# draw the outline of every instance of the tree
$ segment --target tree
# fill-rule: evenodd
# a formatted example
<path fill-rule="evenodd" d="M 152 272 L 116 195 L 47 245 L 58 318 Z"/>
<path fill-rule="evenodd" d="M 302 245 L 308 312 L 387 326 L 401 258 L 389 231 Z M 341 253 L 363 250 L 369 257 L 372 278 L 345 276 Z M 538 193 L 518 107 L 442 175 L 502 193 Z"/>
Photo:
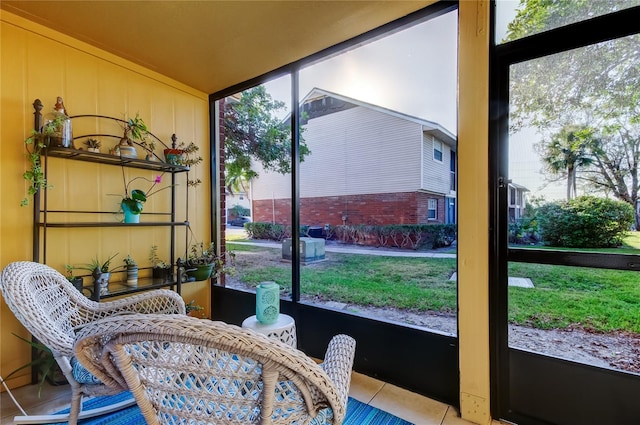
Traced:
<path fill-rule="evenodd" d="M 510 122 L 512 132 L 526 126 L 534 126 L 544 135 L 557 134 L 566 126 L 581 122 L 593 130 L 592 139 L 587 145 L 593 164 L 578 170 L 576 178 L 584 180 L 594 189 L 628 203 L 636 208 L 640 186 L 638 172 L 640 161 L 640 76 L 640 51 L 637 47 L 640 43 L 640 36 L 636 34 L 513 65 L 511 69 L 510 98 Z M 617 10 L 624 2 L 616 0 L 590 1 L 522 0 L 520 8 L 514 20 L 509 26 L 508 39 L 515 39 L 569 22 Z M 636 228 L 640 228 L 640 217 L 636 212 Z"/>
<path fill-rule="evenodd" d="M 576 177 L 579 168 L 586 167 L 592 164 L 593 160 L 589 148 L 589 143 L 592 137 L 592 131 L 587 128 L 575 126 L 566 126 L 559 132 L 553 135 L 550 141 L 543 141 L 541 146 L 542 154 L 542 159 L 546 166 L 548 172 L 554 175 L 559 175 L 567 179 L 567 200 L 573 199 L 577 196 Z"/>
<path fill-rule="evenodd" d="M 263 169 L 284 174 L 291 173 L 291 133 L 289 121 L 283 121 L 274 116 L 277 112 L 285 110 L 285 103 L 273 99 L 263 86 L 258 86 L 242 92 L 238 100 L 228 100 L 225 104 L 224 118 L 225 176 L 227 185 L 230 190 L 241 188 L 252 179 L 259 175 L 252 166 L 257 162 L 261 164 Z M 300 161 L 304 160 L 309 151 L 304 141 L 300 137 Z"/>

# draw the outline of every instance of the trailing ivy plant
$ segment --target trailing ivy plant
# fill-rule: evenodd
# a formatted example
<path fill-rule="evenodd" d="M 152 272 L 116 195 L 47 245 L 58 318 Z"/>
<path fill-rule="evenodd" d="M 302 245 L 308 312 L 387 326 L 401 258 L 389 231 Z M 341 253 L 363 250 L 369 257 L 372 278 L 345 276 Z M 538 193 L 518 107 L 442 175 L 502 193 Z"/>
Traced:
<path fill-rule="evenodd" d="M 50 138 L 60 127 L 67 118 L 67 117 L 61 114 L 51 121 L 44 125 L 41 132 L 32 129 L 31 135 L 25 140 L 26 156 L 30 163 L 31 167 L 23 173 L 23 178 L 30 183 L 27 191 L 27 195 L 21 202 L 21 206 L 26 206 L 29 202 L 29 198 L 36 194 L 41 189 L 53 188 L 47 182 L 42 168 L 41 157 L 43 151 L 48 146 Z"/>

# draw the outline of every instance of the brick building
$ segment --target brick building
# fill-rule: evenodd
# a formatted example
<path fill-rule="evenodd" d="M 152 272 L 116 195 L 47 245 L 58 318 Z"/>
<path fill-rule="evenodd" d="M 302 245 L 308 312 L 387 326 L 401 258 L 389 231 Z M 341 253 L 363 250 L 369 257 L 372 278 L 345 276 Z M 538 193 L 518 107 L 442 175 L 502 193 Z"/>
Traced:
<path fill-rule="evenodd" d="M 456 223 L 456 136 L 438 124 L 323 90 L 313 89 L 300 104 L 304 119 L 302 136 L 311 153 L 300 163 L 300 223 L 313 226 L 348 224 L 399 224 Z M 253 221 L 291 224 L 291 176 L 258 169 L 259 177 L 253 180 L 251 191 Z"/>

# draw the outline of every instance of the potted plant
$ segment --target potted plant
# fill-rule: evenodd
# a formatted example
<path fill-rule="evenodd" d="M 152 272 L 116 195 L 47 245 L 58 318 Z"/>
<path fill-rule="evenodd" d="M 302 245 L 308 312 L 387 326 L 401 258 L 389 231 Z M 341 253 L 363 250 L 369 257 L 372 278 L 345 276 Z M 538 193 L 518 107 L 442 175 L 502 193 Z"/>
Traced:
<path fill-rule="evenodd" d="M 190 168 L 202 162 L 203 158 L 198 154 L 199 148 L 193 141 L 187 144 L 182 143 L 180 146 L 184 154 L 181 161 L 180 165 L 182 165 Z M 187 172 L 187 187 L 195 187 L 201 183 L 201 179 L 190 179 Z"/>
<path fill-rule="evenodd" d="M 43 132 L 49 132 L 49 146 L 69 148 L 75 148 L 73 144 L 72 126 L 71 119 L 66 110 L 62 97 L 57 97 L 57 101 L 52 112 L 44 116 L 44 121 Z"/>
<path fill-rule="evenodd" d="M 148 129 L 142 118 L 140 118 L 138 114 L 133 118 L 126 120 L 123 126 L 123 135 L 117 147 L 120 157 L 137 158 L 137 153 L 134 144 L 135 142 L 142 143 L 148 135 L 149 133 Z"/>
<path fill-rule="evenodd" d="M 38 389 L 38 397 L 40 397 L 43 384 L 46 380 L 53 385 L 63 385 L 68 383 L 62 371 L 49 348 L 35 340 L 31 341 L 13 333 L 13 335 L 30 345 L 33 349 L 35 353 L 32 361 L 19 367 L 8 374 L 4 379 L 0 379 L 0 383 L 4 383 L 12 376 L 21 370 L 31 367 L 37 367 L 38 373 L 40 379 Z"/>
<path fill-rule="evenodd" d="M 193 317 L 204 318 L 204 317 L 203 313 L 197 313 L 205 309 L 203 307 L 195 303 L 195 300 L 191 300 L 190 302 L 185 304 L 186 314 Z"/>
<path fill-rule="evenodd" d="M 122 171 L 125 195 L 121 201 L 121 209 L 124 214 L 124 223 L 139 223 L 140 216 L 144 204 L 151 195 L 168 188 L 172 187 L 172 185 L 166 186 L 162 188 L 153 190 L 156 185 L 162 181 L 162 175 L 158 175 L 152 180 L 142 177 L 136 177 L 127 182 L 125 175 L 124 167 L 123 166 Z M 145 191 L 138 189 L 129 190 L 129 185 L 136 180 L 144 180 L 151 183 L 150 187 Z"/>
<path fill-rule="evenodd" d="M 215 245 L 212 241 L 205 249 L 204 243 L 200 242 L 191 245 L 186 261 L 184 262 L 186 274 L 197 281 L 204 280 L 224 274 L 233 274 L 235 271 L 232 264 L 227 265 L 225 259 L 216 254 Z M 227 254 L 230 258 L 230 264 L 233 260 L 234 254 L 228 251 Z"/>
<path fill-rule="evenodd" d="M 187 275 L 194 278 L 198 281 L 209 279 L 213 273 L 214 267 L 218 267 L 222 266 L 222 262 L 216 254 L 214 242 L 210 243 L 205 249 L 204 243 L 200 242 L 191 245 L 187 259 L 185 263 Z"/>
<path fill-rule="evenodd" d="M 145 139 L 140 142 L 141 147 L 146 151 L 145 160 L 152 161 L 156 159 L 154 152 L 156 146 L 154 141 L 152 140 L 151 139 L 148 143 Z"/>
<path fill-rule="evenodd" d="M 171 279 L 172 272 L 172 268 L 170 264 L 160 259 L 158 255 L 158 245 L 152 245 L 149 257 L 149 259 L 152 265 L 152 277 L 155 279 L 161 279 L 162 282 L 165 282 Z"/>
<path fill-rule="evenodd" d="M 73 284 L 75 288 L 82 292 L 83 288 L 83 278 L 78 276 L 75 276 L 73 272 L 75 268 L 75 267 L 69 264 L 65 264 L 66 275 L 67 279 Z"/>
<path fill-rule="evenodd" d="M 103 262 L 96 256 L 92 262 L 81 268 L 90 271 L 94 281 L 94 291 L 97 291 L 101 295 L 108 294 L 108 285 L 113 269 L 111 269 L 111 262 L 118 254 L 116 253 Z"/>
<path fill-rule="evenodd" d="M 188 167 L 192 167 L 202 162 L 203 158 L 198 154 L 199 148 L 193 141 L 188 144 L 181 142 L 175 149 L 171 148 L 164 150 L 165 158 L 166 162 L 173 165 L 178 165 Z M 187 176 L 187 186 L 195 187 L 201 183 L 201 179 L 189 179 Z"/>
<path fill-rule="evenodd" d="M 124 264 L 125 263 L 127 275 L 126 281 L 126 285 L 130 287 L 137 287 L 138 281 L 138 271 L 139 271 L 137 262 L 129 255 L 123 259 Z"/>
<path fill-rule="evenodd" d="M 92 138 L 88 138 L 84 143 L 87 147 L 87 151 L 91 152 L 98 153 L 100 152 L 101 142 L 96 139 Z"/>

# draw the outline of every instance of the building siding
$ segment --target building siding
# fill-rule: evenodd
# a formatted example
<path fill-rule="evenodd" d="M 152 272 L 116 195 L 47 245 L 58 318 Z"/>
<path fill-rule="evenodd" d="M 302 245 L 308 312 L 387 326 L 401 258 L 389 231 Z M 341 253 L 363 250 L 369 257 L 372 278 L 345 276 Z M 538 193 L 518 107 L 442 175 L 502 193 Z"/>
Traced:
<path fill-rule="evenodd" d="M 300 203 L 300 221 L 302 225 L 316 226 L 349 224 L 354 225 L 362 224 L 377 225 L 404 224 L 433 224 L 444 223 L 445 217 L 445 200 L 444 196 L 419 192 L 401 192 L 398 193 L 364 194 L 360 195 L 301 198 Z M 278 224 L 291 225 L 291 198 L 268 200 L 254 200 L 254 221 L 261 222 L 274 222 Z M 437 200 L 438 207 L 436 220 L 427 220 L 427 206 L 429 198 Z"/>
<path fill-rule="evenodd" d="M 423 134 L 423 141 L 424 146 L 423 155 L 422 189 L 429 191 L 440 193 L 449 194 L 450 190 L 450 175 L 451 147 L 442 142 L 442 162 L 435 160 L 433 154 L 435 137 L 429 134 Z"/>
<path fill-rule="evenodd" d="M 424 133 L 422 124 L 384 111 L 344 101 L 333 102 L 330 97 L 321 97 L 304 104 L 304 110 L 308 112 L 302 135 L 311 153 L 301 162 L 299 170 L 300 194 L 300 223 L 316 226 L 347 224 L 400 224 L 445 223 L 445 195 L 449 195 L 450 169 L 450 147 L 443 142 L 443 162 L 433 160 L 433 136 Z M 256 167 L 259 176 L 252 181 L 252 212 L 254 221 L 260 221 L 291 224 L 291 175 L 282 175 Z M 428 202 L 429 198 L 439 201 L 436 220 L 428 220 Z"/>
<path fill-rule="evenodd" d="M 300 189 L 301 197 L 335 196 L 414 191 L 420 187 L 420 139 L 415 136 L 421 128 L 418 124 L 363 107 L 358 107 L 312 119 L 304 126 L 303 137 L 311 152 L 300 165 Z M 253 183 L 253 199 L 257 201 L 273 198 L 290 198 L 290 177 L 258 169 L 259 176 Z"/>

